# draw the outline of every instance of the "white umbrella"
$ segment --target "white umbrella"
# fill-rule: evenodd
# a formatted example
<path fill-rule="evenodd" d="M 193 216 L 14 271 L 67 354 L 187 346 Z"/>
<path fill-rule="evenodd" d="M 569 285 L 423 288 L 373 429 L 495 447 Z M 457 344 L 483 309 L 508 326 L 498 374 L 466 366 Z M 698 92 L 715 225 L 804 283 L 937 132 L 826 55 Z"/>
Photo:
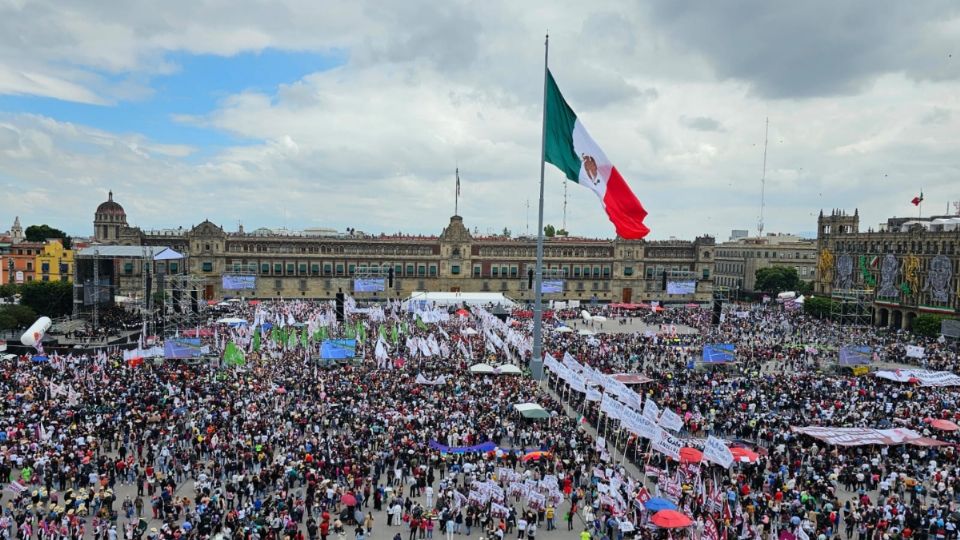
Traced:
<path fill-rule="evenodd" d="M 246 320 L 238 318 L 232 317 L 226 317 L 228 318 L 223 318 L 216 321 L 219 324 L 225 324 L 233 326 L 238 325 L 244 325 L 248 324 Z"/>
<path fill-rule="evenodd" d="M 465 328 L 461 331 L 461 335 L 465 335 L 470 336 L 477 335 L 478 333 L 475 329 L 468 327 L 466 328 Z"/>
<path fill-rule="evenodd" d="M 562 327 L 558 327 L 554 329 L 554 332 L 561 333 L 572 333 L 574 330 L 569 327 L 563 326 Z"/>
<path fill-rule="evenodd" d="M 596 334 L 592 331 L 586 329 L 582 329 L 578 331 L 578 334 L 582 336 L 592 336 Z"/>

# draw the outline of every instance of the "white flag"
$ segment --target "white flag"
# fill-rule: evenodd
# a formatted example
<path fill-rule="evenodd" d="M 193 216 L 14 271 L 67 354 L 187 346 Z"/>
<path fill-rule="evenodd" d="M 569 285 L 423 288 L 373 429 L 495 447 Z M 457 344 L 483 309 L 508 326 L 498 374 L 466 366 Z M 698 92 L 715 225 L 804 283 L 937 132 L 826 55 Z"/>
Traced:
<path fill-rule="evenodd" d="M 706 442 L 703 455 L 705 460 L 712 462 L 725 468 L 729 468 L 732 464 L 734 459 L 730 450 L 726 445 L 723 440 L 713 436 L 709 436 Z"/>
<path fill-rule="evenodd" d="M 683 426 L 683 419 L 670 408 L 665 408 L 658 423 L 660 426 L 673 431 L 679 431 Z"/>

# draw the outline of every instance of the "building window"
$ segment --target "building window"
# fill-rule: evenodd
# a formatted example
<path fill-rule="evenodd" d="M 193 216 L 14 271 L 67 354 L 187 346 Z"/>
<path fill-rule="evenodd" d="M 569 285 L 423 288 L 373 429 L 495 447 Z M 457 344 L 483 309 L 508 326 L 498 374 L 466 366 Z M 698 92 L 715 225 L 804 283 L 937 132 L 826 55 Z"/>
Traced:
<path fill-rule="evenodd" d="M 593 269 L 593 277 L 598 278 L 596 277 L 600 277 L 601 273 L 601 270 L 599 266 L 595 266 Z"/>
<path fill-rule="evenodd" d="M 330 275 L 332 272 L 332 265 L 329 263 L 324 263 L 323 267 L 323 271 L 324 275 Z"/>
<path fill-rule="evenodd" d="M 703 279 L 709 279 L 710 277 L 710 272 L 709 268 L 704 268 L 702 272 Z"/>
<path fill-rule="evenodd" d="M 47 282 L 49 281 L 49 276 L 47 275 L 43 275 L 42 277 L 42 281 Z"/>
<path fill-rule="evenodd" d="M 633 267 L 625 267 L 623 271 L 624 275 L 627 276 L 632 276 L 634 272 L 634 271 Z M 652 269 L 648 269 L 648 274 L 650 274 Z M 653 275 L 649 276 L 647 277 L 653 277 L 651 276 Z"/>
<path fill-rule="evenodd" d="M 261 273 L 264 274 L 268 274 L 270 269 L 270 267 L 268 263 L 262 263 L 260 266 Z"/>
<path fill-rule="evenodd" d="M 49 273 L 49 263 L 45 262 L 44 262 L 42 263 L 41 264 L 41 272 L 44 273 Z"/>
<path fill-rule="evenodd" d="M 302 291 L 306 291 L 307 289 L 307 280 L 305 279 L 300 279 L 299 282 L 299 290 Z"/>
<path fill-rule="evenodd" d="M 286 266 L 286 274 L 289 275 L 294 275 L 295 273 L 295 265 L 292 263 L 287 263 Z"/>
<path fill-rule="evenodd" d="M 344 265 L 342 264 L 337 264 L 336 267 L 336 274 L 339 275 L 343 275 L 344 271 Z"/>
<path fill-rule="evenodd" d="M 273 273 L 277 275 L 278 275 L 282 274 L 283 268 L 283 267 L 282 263 L 275 263 L 273 269 Z"/>
<path fill-rule="evenodd" d="M 354 275 L 356 270 L 356 265 L 352 264 L 349 264 L 348 267 L 348 275 Z"/>
<path fill-rule="evenodd" d="M 125 263 L 124 264 L 124 273 L 127 274 L 132 274 L 133 270 L 133 263 L 129 262 Z"/>
<path fill-rule="evenodd" d="M 429 268 L 429 274 L 432 278 L 433 277 L 437 275 L 437 266 L 435 265 L 431 265 Z"/>
<path fill-rule="evenodd" d="M 482 269 L 481 265 L 474 265 L 473 270 L 473 276 L 476 277 L 480 277 Z"/>
<path fill-rule="evenodd" d="M 574 278 L 579 278 L 581 275 L 581 267 L 579 266 L 574 266 L 573 269 L 573 274 Z"/>
<path fill-rule="evenodd" d="M 213 270 L 213 263 L 211 262 L 203 262 L 202 265 L 202 271 L 207 272 L 212 272 Z"/>
<path fill-rule="evenodd" d="M 516 266 L 511 266 L 510 269 L 510 277 L 514 278 L 518 277 L 518 267 Z"/>
<path fill-rule="evenodd" d="M 319 264 L 312 264 L 311 267 L 311 274 L 315 275 L 319 275 L 319 271 L 320 267 Z"/>
<path fill-rule="evenodd" d="M 460 273 L 460 266 L 458 265 L 451 265 L 451 274 L 455 275 L 459 275 Z"/>
<path fill-rule="evenodd" d="M 299 272 L 302 276 L 303 275 L 307 273 L 307 264 L 299 264 Z"/>
<path fill-rule="evenodd" d="M 283 283 L 281 279 L 275 279 L 274 281 L 275 289 L 279 291 L 280 289 L 281 291 L 283 287 L 282 286 Z"/>
<path fill-rule="evenodd" d="M 602 268 L 602 274 L 604 278 L 609 278 L 611 273 L 610 269 L 611 268 L 606 266 Z"/>
<path fill-rule="evenodd" d="M 406 274 L 407 276 L 411 276 L 415 275 L 415 266 L 412 264 L 407 264 L 406 267 Z"/>
<path fill-rule="evenodd" d="M 178 263 L 171 262 L 169 265 L 169 272 L 172 273 L 177 273 L 178 271 Z"/>

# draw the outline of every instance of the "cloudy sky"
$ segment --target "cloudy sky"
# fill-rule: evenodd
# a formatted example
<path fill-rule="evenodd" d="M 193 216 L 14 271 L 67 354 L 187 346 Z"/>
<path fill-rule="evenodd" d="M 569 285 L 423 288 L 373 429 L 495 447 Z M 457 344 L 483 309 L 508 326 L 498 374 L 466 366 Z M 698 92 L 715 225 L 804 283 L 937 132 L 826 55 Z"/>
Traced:
<path fill-rule="evenodd" d="M 874 225 L 891 215 L 914 215 L 910 199 L 923 189 L 925 214 L 944 212 L 949 201 L 960 200 L 960 4 L 954 1 L 905 2 L 868 0 L 843 2 L 535 1 L 524 2 L 263 0 L 84 1 L 0 0 L 0 182 L 5 192 L 0 225 L 4 230 L 17 214 L 25 224 L 46 222 L 78 235 L 91 235 L 93 210 L 111 188 L 133 224 L 148 228 L 188 226 L 207 218 L 226 227 L 350 227 L 373 232 L 438 233 L 453 212 L 454 168 L 459 166 L 463 183 L 460 214 L 483 234 L 509 228 L 518 234 L 535 227 L 539 168 L 544 32 L 550 31 L 550 66 L 564 95 L 648 210 L 652 239 L 710 234 L 724 240 L 734 228 L 755 230 L 759 216 L 765 118 L 769 118 L 765 229 L 784 232 L 814 231 L 818 209 L 859 207 L 863 222 Z M 575 235 L 610 237 L 614 232 L 593 193 L 570 184 L 566 227 Z M 563 218 L 563 179 L 559 171 L 547 166 L 545 221 L 559 225 Z"/>

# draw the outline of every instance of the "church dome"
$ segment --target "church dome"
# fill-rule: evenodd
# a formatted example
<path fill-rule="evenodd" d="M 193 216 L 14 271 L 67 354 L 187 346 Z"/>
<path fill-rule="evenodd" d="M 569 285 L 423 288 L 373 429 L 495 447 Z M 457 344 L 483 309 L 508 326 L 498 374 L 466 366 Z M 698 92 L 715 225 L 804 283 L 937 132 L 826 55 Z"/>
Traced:
<path fill-rule="evenodd" d="M 113 200 L 112 191 L 109 191 L 108 200 L 99 205 L 96 210 L 96 214 L 119 215 L 125 215 L 125 211 L 121 205 Z"/>

